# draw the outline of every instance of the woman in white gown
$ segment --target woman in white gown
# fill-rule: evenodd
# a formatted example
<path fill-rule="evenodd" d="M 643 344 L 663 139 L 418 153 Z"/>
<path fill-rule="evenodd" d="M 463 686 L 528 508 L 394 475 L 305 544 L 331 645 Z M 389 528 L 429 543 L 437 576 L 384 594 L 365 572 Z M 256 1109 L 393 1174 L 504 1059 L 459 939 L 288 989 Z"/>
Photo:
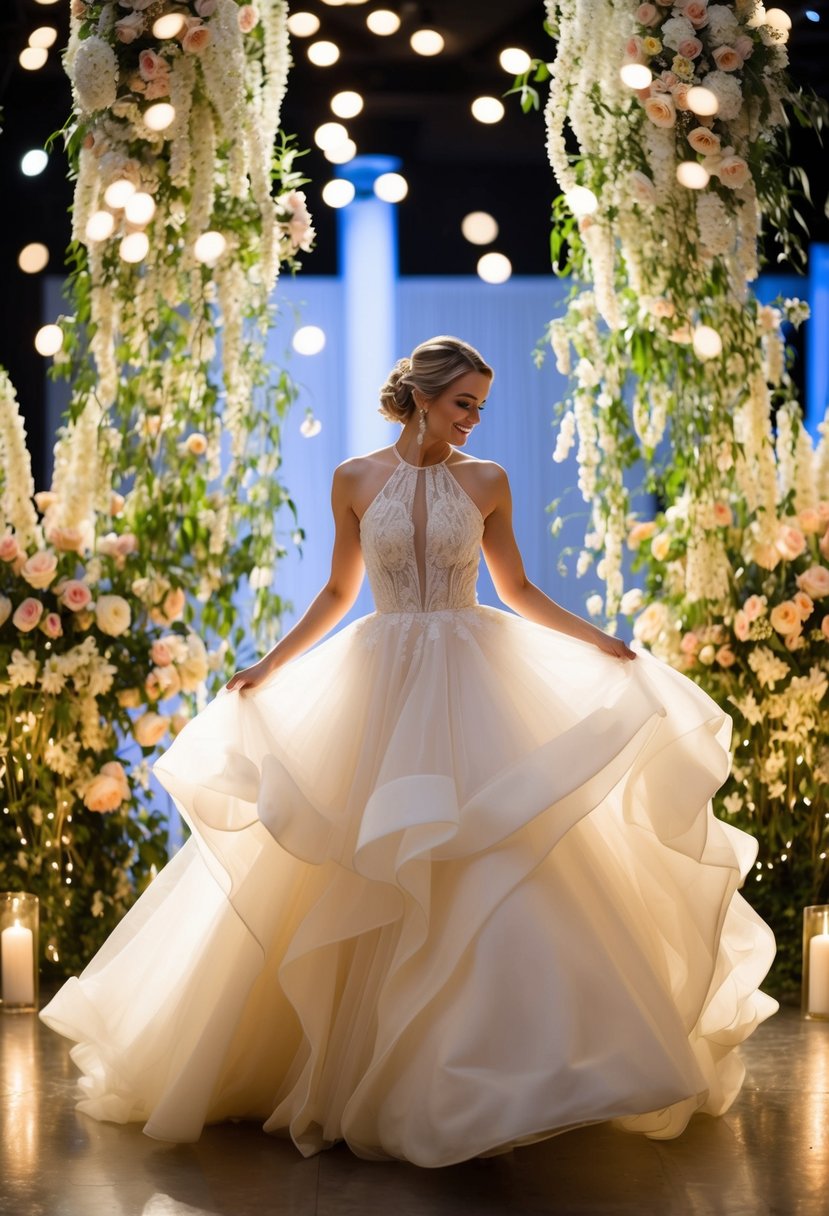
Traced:
<path fill-rule="evenodd" d="M 206 1122 L 255 1118 L 309 1155 L 344 1138 L 358 1155 L 440 1166 L 605 1119 L 658 1138 L 678 1135 L 696 1110 L 722 1114 L 738 1094 L 744 1071 L 735 1048 L 777 1005 L 757 989 L 774 956 L 773 934 L 737 892 L 757 852 L 751 838 L 714 818 L 709 801 L 728 772 L 730 720 L 692 681 L 560 608 L 526 579 L 512 533 L 508 481 L 501 467 L 463 454 L 469 432 L 479 423 L 493 374 L 474 348 L 440 336 L 398 363 L 381 393 L 382 413 L 403 423 L 398 443 L 338 467 L 332 490 L 336 534 L 330 579 L 306 614 L 263 660 L 240 673 L 178 737 L 154 769 L 192 829 L 192 836 L 131 910 L 79 978 L 69 980 L 40 1015 L 77 1044 L 71 1054 L 82 1072 L 80 1109 L 99 1119 L 144 1122 L 147 1134 L 164 1140 L 195 1140 Z M 366 563 L 377 610 L 311 649 L 348 612 Z M 476 578 L 481 546 L 499 595 L 513 614 L 477 604 Z"/>

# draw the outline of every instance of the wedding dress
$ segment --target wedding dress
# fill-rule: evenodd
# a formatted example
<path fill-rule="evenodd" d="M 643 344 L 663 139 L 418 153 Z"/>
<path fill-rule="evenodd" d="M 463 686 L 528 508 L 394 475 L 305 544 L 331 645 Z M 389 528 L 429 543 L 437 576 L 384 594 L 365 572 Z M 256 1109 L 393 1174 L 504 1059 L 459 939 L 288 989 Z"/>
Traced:
<path fill-rule="evenodd" d="M 254 693 L 221 693 L 176 739 L 154 768 L 192 828 L 192 836 L 133 907 L 80 977 L 69 980 L 40 1016 L 76 1044 L 71 1054 L 82 1072 L 80 1109 L 100 1120 L 141 1121 L 150 1137 L 194 1141 L 205 1123 L 236 1118 L 262 1120 L 266 1131 L 290 1136 L 305 1156 L 343 1139 L 363 1158 L 395 1157 L 437 1167 L 602 1120 L 659 1138 L 678 1135 L 696 1110 L 720 1114 L 735 1100 L 744 1075 L 736 1047 L 777 1005 L 757 988 L 774 955 L 773 934 L 737 892 L 757 853 L 754 840 L 713 817 L 709 800 L 728 773 L 730 720 L 695 684 L 648 655 L 623 663 L 594 647 L 475 601 L 483 518 L 446 463 L 419 469 L 400 459 L 361 522 L 362 547 L 377 609 L 284 667 Z"/>

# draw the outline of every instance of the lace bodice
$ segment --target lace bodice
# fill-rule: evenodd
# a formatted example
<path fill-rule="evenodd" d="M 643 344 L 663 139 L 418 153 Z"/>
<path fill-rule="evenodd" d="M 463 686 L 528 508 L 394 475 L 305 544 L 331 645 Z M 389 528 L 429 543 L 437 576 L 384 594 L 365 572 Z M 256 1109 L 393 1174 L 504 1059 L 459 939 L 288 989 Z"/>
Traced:
<path fill-rule="evenodd" d="M 467 608 L 477 603 L 476 586 L 483 526 L 481 513 L 444 462 L 421 468 L 407 463 L 393 447 L 399 463 L 363 515 L 361 523 L 361 545 L 377 612 L 425 612 Z"/>

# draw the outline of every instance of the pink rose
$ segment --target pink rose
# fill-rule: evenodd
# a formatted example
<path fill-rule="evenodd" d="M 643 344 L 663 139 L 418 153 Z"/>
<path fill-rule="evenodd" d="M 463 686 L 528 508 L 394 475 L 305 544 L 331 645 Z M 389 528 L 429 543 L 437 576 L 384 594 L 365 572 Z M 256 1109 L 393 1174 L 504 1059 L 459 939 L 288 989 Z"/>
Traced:
<path fill-rule="evenodd" d="M 684 17 L 692 24 L 695 29 L 699 29 L 703 28 L 708 24 L 709 18 L 707 10 L 707 4 L 697 0 L 689 0 L 689 2 L 682 7 L 681 12 Z"/>
<path fill-rule="evenodd" d="M 718 135 L 704 127 L 699 126 L 688 133 L 688 142 L 695 152 L 705 155 L 711 155 L 719 151 L 721 142 Z"/>
<path fill-rule="evenodd" d="M 824 523 L 816 509 L 808 508 L 799 512 L 797 518 L 800 526 L 804 533 L 812 535 L 823 532 L 824 528 Z"/>
<path fill-rule="evenodd" d="M 699 650 L 700 644 L 700 639 L 694 632 L 690 631 L 684 634 L 680 643 L 680 648 L 681 652 L 687 655 L 694 655 Z"/>
<path fill-rule="evenodd" d="M 703 48 L 702 42 L 696 38 L 686 38 L 681 41 L 677 48 L 679 54 L 689 60 L 693 60 L 699 56 Z"/>
<path fill-rule="evenodd" d="M 91 811 L 99 813 L 105 813 L 114 811 L 120 806 L 125 796 L 125 784 L 115 774 L 102 772 L 97 775 L 83 788 L 83 804 Z"/>
<path fill-rule="evenodd" d="M 785 560 L 793 560 L 799 556 L 805 551 L 807 543 L 804 535 L 799 528 L 784 524 L 780 529 L 775 543 L 778 551 Z"/>
<path fill-rule="evenodd" d="M 661 128 L 670 128 L 675 126 L 676 118 L 676 109 L 673 97 L 669 94 L 648 97 L 644 103 L 644 108 L 647 116 L 654 125 Z"/>
<path fill-rule="evenodd" d="M 733 628 L 735 636 L 741 641 L 748 640 L 750 629 L 750 625 L 749 618 L 743 610 L 738 610 L 734 618 Z"/>
<path fill-rule="evenodd" d="M 802 591 L 798 591 L 793 595 L 792 600 L 796 607 L 802 620 L 806 620 L 810 616 L 814 609 L 814 603 L 810 596 Z"/>
<path fill-rule="evenodd" d="M 59 614 L 52 612 L 47 614 L 40 623 L 40 627 L 43 633 L 50 639 L 55 639 L 61 636 L 63 632 L 61 620 Z"/>
<path fill-rule="evenodd" d="M 757 595 L 750 595 L 743 606 L 743 610 L 749 621 L 753 621 L 764 615 L 766 611 L 766 602 L 765 597 Z"/>
<path fill-rule="evenodd" d="M 795 604 L 789 599 L 774 606 L 770 614 L 770 621 L 773 628 L 782 635 L 786 635 L 801 632 L 801 617 Z"/>
<path fill-rule="evenodd" d="M 754 41 L 750 36 L 744 35 L 740 35 L 734 42 L 734 50 L 739 54 L 743 61 L 748 60 L 754 52 Z"/>
<path fill-rule="evenodd" d="M 155 746 L 167 732 L 170 721 L 168 717 L 156 713 L 152 711 L 148 711 L 139 717 L 134 724 L 133 730 L 137 743 L 143 748 L 149 748 Z"/>
<path fill-rule="evenodd" d="M 187 53 L 196 55 L 201 54 L 210 42 L 212 37 L 210 29 L 200 22 L 193 22 L 188 27 L 182 39 L 182 48 Z"/>
<path fill-rule="evenodd" d="M 155 78 L 160 70 L 166 70 L 166 61 L 155 51 L 151 49 L 144 49 L 139 56 L 139 71 L 141 78 L 145 81 L 149 81 Z"/>
<path fill-rule="evenodd" d="M 66 582 L 63 587 L 60 598 L 65 607 L 76 614 L 89 607 L 92 597 L 89 587 L 81 581 L 73 579 Z"/>
<path fill-rule="evenodd" d="M 653 3 L 641 3 L 636 12 L 636 21 L 641 25 L 648 27 L 654 26 L 660 22 L 661 18 L 657 8 Z"/>
<path fill-rule="evenodd" d="M 170 75 L 168 70 L 161 72 L 152 80 L 147 83 L 144 92 L 145 97 L 149 100 L 155 100 L 169 96 L 170 90 Z"/>
<path fill-rule="evenodd" d="M 21 553 L 16 537 L 11 532 L 6 532 L 0 539 L 0 560 L 7 562 L 13 562 Z"/>
<path fill-rule="evenodd" d="M 723 45 L 713 50 L 713 57 L 718 69 L 725 72 L 732 72 L 738 70 L 743 64 L 743 60 L 735 48 L 727 45 Z"/>
<path fill-rule="evenodd" d="M 43 613 L 43 604 L 33 597 L 28 597 L 19 604 L 12 618 L 13 625 L 20 631 L 26 633 L 34 629 L 39 623 Z"/>
<path fill-rule="evenodd" d="M 127 44 L 131 43 L 143 34 L 145 26 L 144 18 L 137 12 L 132 12 L 118 21 L 114 25 L 117 39 L 123 43 Z"/>
<path fill-rule="evenodd" d="M 138 547 L 137 537 L 131 533 L 124 533 L 118 536 L 115 547 L 116 553 L 119 557 L 125 557 L 130 555 L 136 551 Z"/>
<path fill-rule="evenodd" d="M 730 526 L 733 522 L 733 513 L 729 505 L 721 501 L 716 501 L 713 505 L 713 518 L 716 526 Z"/>
<path fill-rule="evenodd" d="M 681 82 L 671 87 L 671 92 L 674 99 L 677 110 L 685 112 L 689 110 L 688 95 L 691 85 L 685 82 Z"/>
<path fill-rule="evenodd" d="M 57 558 L 55 554 L 47 550 L 40 550 L 27 559 L 20 571 L 22 578 L 34 588 L 41 589 L 47 588 L 56 576 Z"/>
<path fill-rule="evenodd" d="M 240 31 L 244 34 L 251 32 L 259 22 L 259 13 L 256 7 L 251 4 L 246 4 L 238 9 L 237 18 Z"/>
<path fill-rule="evenodd" d="M 736 656 L 733 650 L 726 645 L 719 648 L 716 653 L 715 658 L 718 665 L 724 668 L 730 668 L 736 661 Z"/>
<path fill-rule="evenodd" d="M 634 35 L 629 38 L 625 44 L 624 52 L 626 61 L 630 62 L 645 63 L 648 57 L 644 50 L 643 41 L 638 35 Z"/>
<path fill-rule="evenodd" d="M 167 643 L 160 639 L 156 639 L 153 643 L 151 649 L 151 658 L 154 664 L 159 667 L 163 667 L 172 663 L 173 659 L 172 653 Z"/>
<path fill-rule="evenodd" d="M 784 635 L 783 641 L 788 651 L 795 651 L 802 648 L 806 643 L 799 631 Z"/>
<path fill-rule="evenodd" d="M 829 569 L 819 565 L 813 565 L 796 578 L 797 586 L 814 600 L 829 595 Z"/>

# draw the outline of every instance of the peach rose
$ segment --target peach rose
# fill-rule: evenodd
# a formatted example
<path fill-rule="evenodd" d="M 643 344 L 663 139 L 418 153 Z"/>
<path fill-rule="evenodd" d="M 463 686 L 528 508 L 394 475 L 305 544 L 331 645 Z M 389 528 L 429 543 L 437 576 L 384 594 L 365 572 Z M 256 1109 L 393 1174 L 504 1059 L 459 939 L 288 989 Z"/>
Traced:
<path fill-rule="evenodd" d="M 44 589 L 55 579 L 57 565 L 57 556 L 49 550 L 40 550 L 27 559 L 20 571 L 21 577 L 35 589 Z"/>
<path fill-rule="evenodd" d="M 736 656 L 733 650 L 729 646 L 725 645 L 719 648 L 716 653 L 715 659 L 718 665 L 724 668 L 730 668 L 736 661 Z"/>
<path fill-rule="evenodd" d="M 824 532 L 824 524 L 817 510 L 812 508 L 808 508 L 798 512 L 797 521 L 802 531 L 808 535 L 813 535 Z"/>
<path fill-rule="evenodd" d="M 820 540 L 818 546 L 820 553 L 825 559 L 829 560 L 829 527 Z"/>
<path fill-rule="evenodd" d="M 814 603 L 810 596 L 802 591 L 798 591 L 792 597 L 792 601 L 797 608 L 802 620 L 806 620 L 810 616 L 814 609 Z"/>
<path fill-rule="evenodd" d="M 765 614 L 767 605 L 766 597 L 754 594 L 748 597 L 743 606 L 743 610 L 749 621 L 753 621 L 759 618 Z"/>
<path fill-rule="evenodd" d="M 185 448 L 190 455 L 201 456 L 207 452 L 208 444 L 206 437 L 201 432 L 194 432 L 189 435 L 185 441 Z"/>
<path fill-rule="evenodd" d="M 238 9 L 237 18 L 240 31 L 244 34 L 251 32 L 259 22 L 259 13 L 255 5 L 249 4 L 245 4 Z"/>
<path fill-rule="evenodd" d="M 740 157 L 734 155 L 723 157 L 719 165 L 718 174 L 720 182 L 725 186 L 731 189 L 738 189 L 745 185 L 750 178 L 750 172 L 747 162 Z"/>
<path fill-rule="evenodd" d="M 770 621 L 773 628 L 779 633 L 783 635 L 800 632 L 801 626 L 801 617 L 796 605 L 789 599 L 774 606 L 770 614 Z"/>
<path fill-rule="evenodd" d="M 83 803 L 91 811 L 101 813 L 111 812 L 117 809 L 124 799 L 124 788 L 122 784 L 115 776 L 101 772 L 93 778 L 85 787 L 83 791 Z"/>
<path fill-rule="evenodd" d="M 713 50 L 713 57 L 718 69 L 725 72 L 730 72 L 738 70 L 743 64 L 743 59 L 734 47 L 723 45 Z"/>
<path fill-rule="evenodd" d="M 81 528 L 52 526 L 47 532 L 47 539 L 58 551 L 83 553 L 86 538 L 85 533 Z"/>
<path fill-rule="evenodd" d="M 130 793 L 130 788 L 123 765 L 116 761 L 110 761 L 101 766 L 101 773 L 111 777 L 122 785 L 125 799 Z"/>
<path fill-rule="evenodd" d="M 95 611 L 98 628 L 105 634 L 115 637 L 122 635 L 128 629 L 131 622 L 131 612 L 130 605 L 122 596 L 109 594 L 100 596 L 96 604 Z"/>
<path fill-rule="evenodd" d="M 718 135 L 704 127 L 699 126 L 693 129 L 688 135 L 688 142 L 695 152 L 705 155 L 712 155 L 719 151 L 721 145 L 721 141 Z"/>
<path fill-rule="evenodd" d="M 764 569 L 770 570 L 774 570 L 781 560 L 781 557 L 776 545 L 758 543 L 754 545 L 751 551 L 751 559 Z"/>
<path fill-rule="evenodd" d="M 109 512 L 111 516 L 116 517 L 122 513 L 125 503 L 125 497 L 117 492 L 113 491 L 110 495 L 110 499 Z"/>
<path fill-rule="evenodd" d="M 61 636 L 63 632 L 62 623 L 59 614 L 52 612 L 47 614 L 40 623 L 40 627 L 43 633 L 50 639 L 55 639 Z"/>
<path fill-rule="evenodd" d="M 829 594 L 829 568 L 814 564 L 796 578 L 797 586 L 813 599 L 820 599 Z"/>
<path fill-rule="evenodd" d="M 65 582 L 60 595 L 61 601 L 69 610 L 75 613 L 79 613 L 88 608 L 92 599 L 89 587 L 81 581 L 72 579 Z"/>
<path fill-rule="evenodd" d="M 795 651 L 804 647 L 805 641 L 800 632 L 796 632 L 785 635 L 783 641 L 788 651 Z"/>
<path fill-rule="evenodd" d="M 826 639 L 829 640 L 829 613 L 822 618 L 821 624 L 821 631 Z"/>
<path fill-rule="evenodd" d="M 169 96 L 171 84 L 169 70 L 165 65 L 164 70 L 159 72 L 152 80 L 147 82 L 144 89 L 144 95 L 147 100 L 155 100 Z"/>
<path fill-rule="evenodd" d="M 180 588 L 173 588 L 165 595 L 162 607 L 163 614 L 168 622 L 178 619 L 182 616 L 185 605 L 185 592 Z"/>
<path fill-rule="evenodd" d="M 655 5 L 650 3 L 643 3 L 639 5 L 635 15 L 636 20 L 639 24 L 647 27 L 653 26 L 659 23 L 661 19 L 659 12 Z"/>
<path fill-rule="evenodd" d="M 680 648 L 681 652 L 687 655 L 692 655 L 696 654 L 700 646 L 700 639 L 692 630 L 684 634 L 680 642 Z"/>
<path fill-rule="evenodd" d="M 681 82 L 671 87 L 671 91 L 677 110 L 685 112 L 689 111 L 688 95 L 691 85 L 686 82 Z"/>
<path fill-rule="evenodd" d="M 25 633 L 31 631 L 38 625 L 43 614 L 43 603 L 33 597 L 26 597 L 18 606 L 12 618 L 13 625 L 20 631 Z"/>
<path fill-rule="evenodd" d="M 644 48 L 643 40 L 638 36 L 634 35 L 629 38 L 625 44 L 624 52 L 626 61 L 644 63 L 647 57 Z"/>
<path fill-rule="evenodd" d="M 136 720 L 133 729 L 135 738 L 141 748 L 150 748 L 156 745 L 163 737 L 169 728 L 170 720 L 167 716 L 148 711 Z"/>
<path fill-rule="evenodd" d="M 173 659 L 172 653 L 167 643 L 162 639 L 157 639 L 153 642 L 150 653 L 153 663 L 158 667 L 163 667 L 172 663 Z"/>
<path fill-rule="evenodd" d="M 161 684 L 156 673 L 156 669 L 153 669 L 146 677 L 144 683 L 144 691 L 146 699 L 151 702 L 157 702 L 161 697 L 162 691 Z"/>
<path fill-rule="evenodd" d="M 703 43 L 696 37 L 683 39 L 679 44 L 677 48 L 679 55 L 690 61 L 695 59 L 701 54 L 703 47 Z"/>
<path fill-rule="evenodd" d="M 741 609 L 736 612 L 733 624 L 733 630 L 736 637 L 741 641 L 748 641 L 750 630 L 750 621 L 745 611 Z"/>
<path fill-rule="evenodd" d="M 58 495 L 51 491 L 40 491 L 34 494 L 34 500 L 38 510 L 43 514 L 51 507 L 58 502 Z"/>
<path fill-rule="evenodd" d="M 0 539 L 0 560 L 7 562 L 13 562 L 21 553 L 16 537 L 11 532 L 6 532 Z"/>
<path fill-rule="evenodd" d="M 656 126 L 662 128 L 670 128 L 675 126 L 676 120 L 676 109 L 673 97 L 669 94 L 648 97 L 644 103 L 644 108 L 648 118 Z"/>
<path fill-rule="evenodd" d="M 159 689 L 159 699 L 165 699 L 177 695 L 182 689 L 182 679 L 180 673 L 174 665 L 154 668 L 151 674 L 155 676 Z"/>
<path fill-rule="evenodd" d="M 12 602 L 7 596 L 0 594 L 0 627 L 5 624 L 11 614 L 12 608 Z"/>
<path fill-rule="evenodd" d="M 191 22 L 182 39 L 182 49 L 187 53 L 197 55 L 202 53 L 211 40 L 211 30 L 200 22 Z"/>
<path fill-rule="evenodd" d="M 656 525 L 655 521 L 642 521 L 635 524 L 631 530 L 627 540 L 628 548 L 634 550 L 638 548 L 641 542 L 650 539 L 654 534 L 656 530 Z"/>
<path fill-rule="evenodd" d="M 635 621 L 633 630 L 635 638 L 645 643 L 651 643 L 657 640 L 661 631 L 667 624 L 669 620 L 669 614 L 667 608 L 661 603 L 656 601 L 649 604 Z"/>
<path fill-rule="evenodd" d="M 178 735 L 185 727 L 190 719 L 184 712 L 178 712 L 172 715 L 170 723 L 170 731 L 173 736 Z"/>
<path fill-rule="evenodd" d="M 733 522 L 733 513 L 729 505 L 721 501 L 715 501 L 713 505 L 713 518 L 716 526 L 730 526 Z"/>
<path fill-rule="evenodd" d="M 667 533 L 662 532 L 653 537 L 651 544 L 651 555 L 658 561 L 663 561 L 667 558 L 670 548 L 670 538 Z"/>
<path fill-rule="evenodd" d="M 117 698 L 119 705 L 123 708 L 137 708 L 144 702 L 139 688 L 128 688 L 117 691 Z"/>
<path fill-rule="evenodd" d="M 775 544 L 780 554 L 786 560 L 793 560 L 799 556 L 805 551 L 807 542 L 804 535 L 799 528 L 789 525 L 781 525 Z"/>

